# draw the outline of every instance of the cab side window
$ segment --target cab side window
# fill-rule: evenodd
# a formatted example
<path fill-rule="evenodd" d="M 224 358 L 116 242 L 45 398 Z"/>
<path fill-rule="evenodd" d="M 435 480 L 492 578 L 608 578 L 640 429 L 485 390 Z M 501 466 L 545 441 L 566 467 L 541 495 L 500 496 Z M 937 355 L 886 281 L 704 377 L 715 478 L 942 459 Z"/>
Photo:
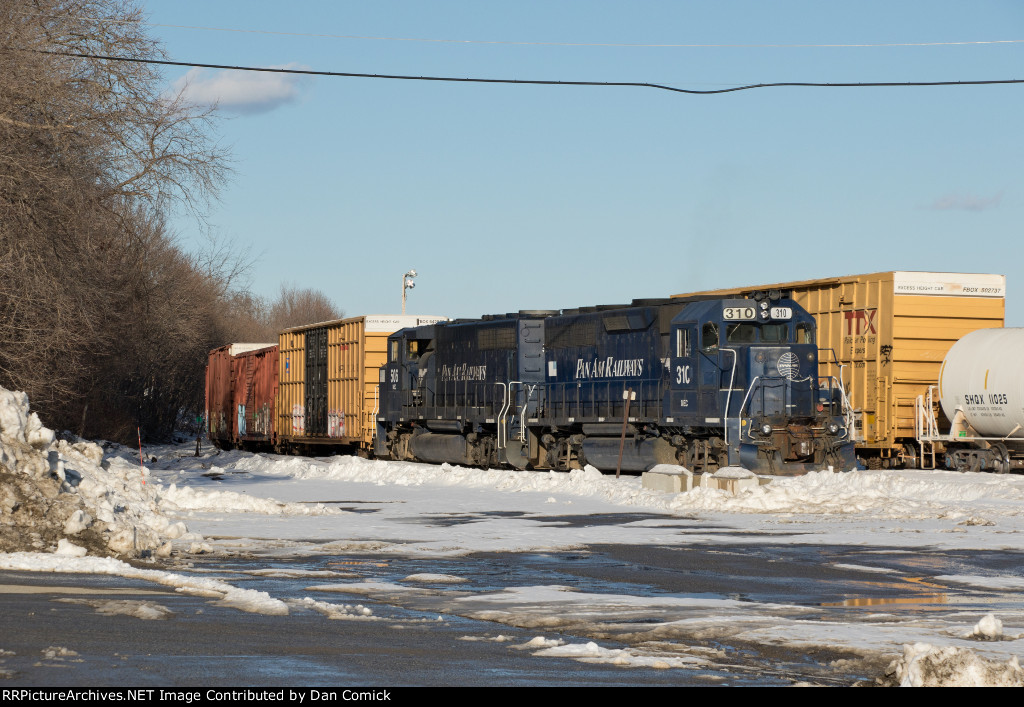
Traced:
<path fill-rule="evenodd" d="M 678 329 L 676 332 L 676 340 L 675 357 L 689 357 L 692 352 L 689 331 L 685 329 Z"/>
<path fill-rule="evenodd" d="M 703 324 L 701 336 L 701 348 L 704 353 L 712 353 L 717 351 L 719 346 L 719 330 L 717 324 L 713 322 Z"/>
<path fill-rule="evenodd" d="M 814 344 L 814 334 L 813 325 L 806 323 L 801 323 L 796 325 L 796 344 Z"/>

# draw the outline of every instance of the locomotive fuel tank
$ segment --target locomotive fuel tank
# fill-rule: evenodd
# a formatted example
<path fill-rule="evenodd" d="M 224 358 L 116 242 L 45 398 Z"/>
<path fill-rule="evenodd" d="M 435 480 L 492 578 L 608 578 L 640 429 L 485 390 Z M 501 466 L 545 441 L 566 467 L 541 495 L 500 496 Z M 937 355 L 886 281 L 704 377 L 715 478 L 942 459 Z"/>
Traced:
<path fill-rule="evenodd" d="M 942 409 L 954 426 L 954 435 L 958 433 L 957 425 L 964 422 L 972 427 L 976 436 L 992 438 L 1024 438 L 1024 369 L 1020 353 L 1024 348 L 1024 328 L 979 329 L 966 335 L 951 347 L 942 365 L 939 377 L 939 391 Z"/>

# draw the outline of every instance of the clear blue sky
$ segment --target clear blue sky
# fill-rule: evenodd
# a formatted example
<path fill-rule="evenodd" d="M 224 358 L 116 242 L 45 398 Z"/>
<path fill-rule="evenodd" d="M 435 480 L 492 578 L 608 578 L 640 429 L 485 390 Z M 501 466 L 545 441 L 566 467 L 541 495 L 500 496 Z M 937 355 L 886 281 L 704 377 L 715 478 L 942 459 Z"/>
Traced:
<path fill-rule="evenodd" d="M 413 266 L 421 274 L 409 296 L 409 312 L 455 316 L 618 302 L 704 289 L 897 269 L 1000 273 L 1008 276 L 1007 324 L 1024 326 L 1024 84 L 917 88 L 768 88 L 697 97 L 643 88 L 484 85 L 347 78 L 293 78 L 207 71 L 191 76 L 196 101 L 220 96 L 222 141 L 234 149 L 236 173 L 209 217 L 210 226 L 263 254 L 253 271 L 253 290 L 272 296 L 283 281 L 322 289 L 350 315 L 399 311 L 402 273 Z M 651 82 L 700 89 L 770 82 L 853 82 L 1024 79 L 1024 2 L 919 0 L 846 3 L 812 1 L 518 2 L 514 3 L 397 1 L 292 3 L 222 0 L 143 1 L 171 60 L 354 72 L 530 79 Z M 192 243 L 200 228 L 184 216 L 172 222 L 185 243 Z M 182 78 L 186 70 L 168 69 L 168 84 Z M 247 30 L 238 32 L 177 28 L 168 25 Z"/>

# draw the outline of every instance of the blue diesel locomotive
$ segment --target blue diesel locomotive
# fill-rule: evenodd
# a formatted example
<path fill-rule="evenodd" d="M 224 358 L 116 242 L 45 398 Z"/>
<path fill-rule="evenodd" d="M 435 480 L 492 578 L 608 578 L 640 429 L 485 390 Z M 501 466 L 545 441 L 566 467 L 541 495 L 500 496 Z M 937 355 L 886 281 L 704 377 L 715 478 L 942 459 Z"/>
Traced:
<path fill-rule="evenodd" d="M 753 299 L 688 299 L 636 300 L 630 305 L 591 307 L 560 311 L 529 311 L 404 329 L 389 337 L 388 362 L 382 367 L 375 454 L 384 458 L 464 465 L 566 470 L 590 464 L 602 470 L 644 471 L 657 464 L 681 464 L 697 473 L 735 464 L 763 474 L 797 474 L 829 466 L 846 471 L 856 466 L 845 393 L 835 381 L 819 381 L 814 319 L 798 305 L 773 293 L 757 293 Z"/>

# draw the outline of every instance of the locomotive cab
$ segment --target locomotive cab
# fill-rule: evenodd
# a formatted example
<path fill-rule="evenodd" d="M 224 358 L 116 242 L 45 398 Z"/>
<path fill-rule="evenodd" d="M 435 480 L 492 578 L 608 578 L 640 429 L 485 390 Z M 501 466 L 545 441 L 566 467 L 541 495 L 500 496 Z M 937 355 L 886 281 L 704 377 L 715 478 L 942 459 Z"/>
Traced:
<path fill-rule="evenodd" d="M 426 325 L 418 327 L 402 329 L 388 337 L 386 364 L 380 368 L 380 399 L 374 447 L 376 454 L 380 455 L 386 452 L 384 419 L 391 413 L 397 414 L 399 419 L 404 421 L 408 415 L 413 414 L 425 404 L 428 374 L 432 369 L 435 325 Z"/>
<path fill-rule="evenodd" d="M 695 429 L 705 435 L 719 429 L 724 437 L 716 440 L 717 453 L 710 448 L 690 450 L 690 463 L 707 467 L 710 454 L 718 464 L 737 464 L 760 473 L 776 473 L 782 468 L 806 470 L 828 464 L 849 468 L 855 466 L 854 457 L 837 451 L 846 429 L 818 400 L 817 359 L 814 319 L 791 300 L 764 296 L 758 299 L 704 301 L 689 305 L 672 320 L 670 358 L 668 362 L 670 381 L 665 410 L 665 423 L 691 435 Z"/>

